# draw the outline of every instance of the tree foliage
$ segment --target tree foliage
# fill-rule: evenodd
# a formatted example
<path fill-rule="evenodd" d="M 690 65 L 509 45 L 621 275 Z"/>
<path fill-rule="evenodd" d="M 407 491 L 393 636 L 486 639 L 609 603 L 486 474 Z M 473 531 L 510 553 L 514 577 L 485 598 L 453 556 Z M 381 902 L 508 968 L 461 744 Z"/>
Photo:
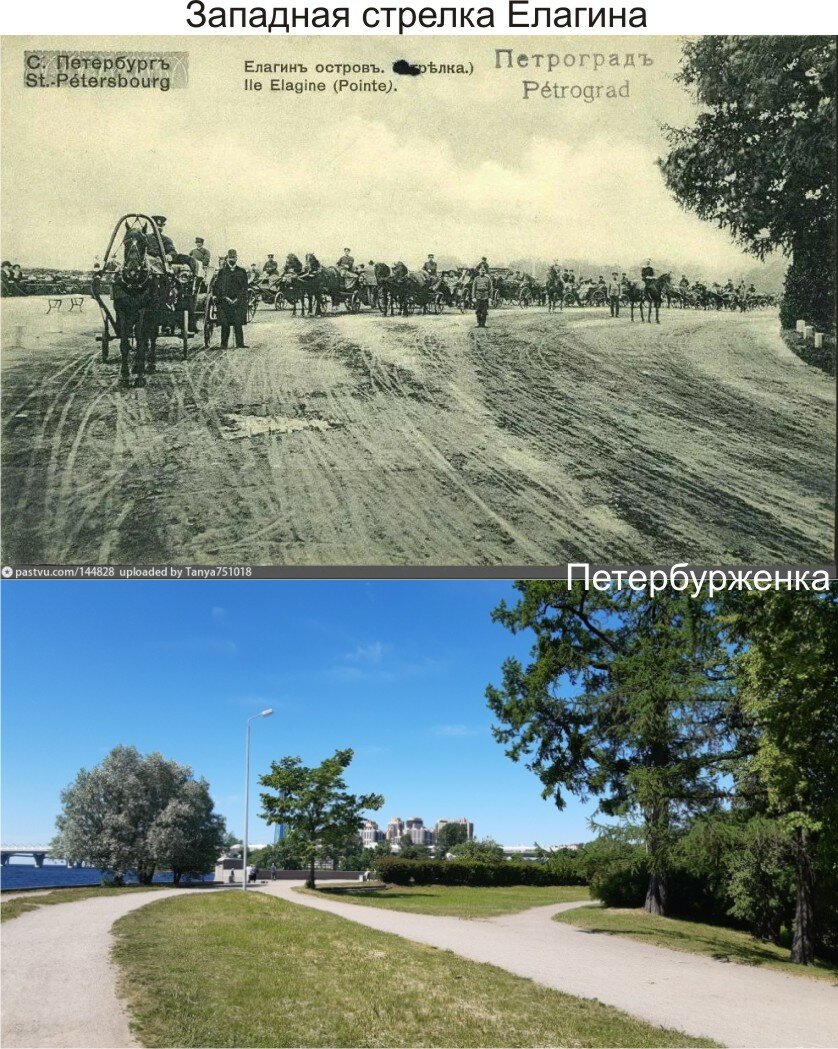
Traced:
<path fill-rule="evenodd" d="M 531 630 L 536 637 L 529 666 L 511 658 L 503 662 L 501 687 L 489 686 L 485 695 L 500 724 L 492 731 L 514 761 L 523 758 L 544 784 L 543 794 L 563 809 L 566 793 L 598 798 L 598 810 L 608 816 L 639 819 L 643 826 L 649 874 L 646 908 L 665 914 L 667 880 L 676 833 L 690 815 L 717 806 L 726 793 L 724 778 L 738 761 L 739 729 L 744 726 L 729 684 L 727 649 L 721 644 L 708 603 L 670 592 L 651 599 L 645 592 L 626 590 L 603 593 L 550 581 L 522 581 L 515 585 L 522 597 L 512 609 L 501 603 L 492 617 L 512 631 Z"/>
<path fill-rule="evenodd" d="M 490 863 L 498 863 L 504 861 L 505 857 L 502 845 L 490 837 L 486 837 L 481 840 L 472 839 L 456 845 L 450 850 L 453 857 L 459 860 L 480 860 Z"/>
<path fill-rule="evenodd" d="M 729 602 L 731 625 L 743 644 L 737 661 L 741 697 L 757 731 L 757 748 L 750 768 L 766 791 L 768 809 L 793 836 L 796 877 L 796 905 L 792 960 L 812 964 L 817 939 L 814 910 L 816 867 L 815 859 L 821 839 L 838 843 L 838 614 L 838 589 L 827 593 L 778 591 L 761 594 L 747 594 Z"/>
<path fill-rule="evenodd" d="M 193 779 L 192 770 L 156 753 L 141 755 L 135 747 L 117 746 L 99 765 L 90 770 L 81 769 L 74 782 L 61 793 L 62 811 L 55 822 L 58 832 L 52 843 L 55 854 L 73 863 L 88 863 L 120 878 L 134 872 L 142 884 L 150 884 L 157 869 L 171 869 L 178 882 L 183 873 L 203 873 L 212 869 L 224 843 L 224 820 L 214 812 L 206 781 Z"/>
<path fill-rule="evenodd" d="M 377 794 L 354 795 L 347 791 L 343 773 L 354 757 L 351 748 L 337 751 L 318 766 L 305 767 L 299 757 L 285 757 L 271 764 L 271 771 L 260 778 L 260 784 L 277 792 L 262 794 L 263 816 L 267 823 L 284 823 L 287 827 L 286 842 L 303 860 L 310 872 L 306 883 L 310 888 L 315 886 L 315 866 L 319 858 L 328 858 L 330 850 L 344 847 L 350 836 L 358 834 L 363 824 L 364 812 L 378 810 L 384 803 L 384 798 Z"/>
<path fill-rule="evenodd" d="M 467 828 L 463 823 L 447 823 L 440 827 L 436 835 L 436 855 L 443 857 L 456 846 L 466 841 L 468 836 L 468 832 Z"/>
<path fill-rule="evenodd" d="M 728 231 L 744 249 L 762 259 L 776 249 L 795 257 L 790 276 L 800 301 L 793 305 L 799 316 L 831 326 L 834 311 L 835 147 L 834 109 L 835 39 L 825 36 L 707 36 L 684 44 L 682 69 L 677 78 L 691 91 L 701 110 L 692 128 L 666 128 L 670 151 L 659 163 L 668 187 L 683 206 Z M 805 286 L 798 286 L 804 272 L 808 274 Z"/>

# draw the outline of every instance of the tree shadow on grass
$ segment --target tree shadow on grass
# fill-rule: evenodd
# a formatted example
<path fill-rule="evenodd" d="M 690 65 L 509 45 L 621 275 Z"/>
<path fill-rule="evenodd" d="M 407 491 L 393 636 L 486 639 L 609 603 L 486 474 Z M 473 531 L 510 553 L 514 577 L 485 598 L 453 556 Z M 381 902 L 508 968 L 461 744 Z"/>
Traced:
<path fill-rule="evenodd" d="M 434 893 L 414 892 L 399 892 L 387 889 L 368 890 L 354 889 L 321 888 L 320 892 L 339 898 L 349 896 L 361 899 L 375 899 L 390 900 L 434 898 Z"/>
<path fill-rule="evenodd" d="M 718 935 L 713 929 L 699 923 L 693 924 L 687 919 L 663 919 L 647 916 L 642 912 L 623 912 L 630 926 L 625 927 L 594 924 L 576 926 L 581 930 L 595 934 L 606 934 L 638 939 L 656 946 L 666 947 L 683 952 L 699 953 L 719 961 L 736 963 L 759 967 L 784 965 L 790 961 L 769 944 L 763 944 L 739 931 L 720 927 Z M 830 976 L 838 976 L 838 971 L 833 972 L 831 966 L 821 963 L 816 968 Z"/>

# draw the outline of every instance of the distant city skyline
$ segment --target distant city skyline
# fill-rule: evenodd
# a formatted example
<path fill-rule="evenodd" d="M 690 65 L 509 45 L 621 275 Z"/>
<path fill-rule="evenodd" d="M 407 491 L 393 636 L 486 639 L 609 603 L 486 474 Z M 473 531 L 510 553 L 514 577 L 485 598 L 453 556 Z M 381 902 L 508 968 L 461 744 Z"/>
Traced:
<path fill-rule="evenodd" d="M 593 836 L 587 825 L 596 803 L 570 800 L 564 812 L 541 798 L 541 781 L 522 764 L 512 763 L 490 733 L 493 719 L 483 695 L 487 683 L 500 681 L 500 665 L 507 655 L 527 656 L 531 638 L 512 635 L 491 620 L 490 613 L 500 600 L 515 601 L 513 586 L 505 581 L 408 581 L 282 582 L 267 588 L 260 584 L 113 582 L 106 587 L 65 581 L 3 584 L 2 841 L 46 844 L 53 835 L 62 791 L 82 768 L 97 765 L 116 744 L 128 744 L 184 762 L 209 781 L 211 793 L 232 834 L 242 833 L 245 719 L 269 705 L 276 716 L 253 724 L 249 839 L 270 843 L 275 830 L 260 819 L 258 776 L 284 755 L 300 755 L 307 765 L 317 764 L 339 747 L 352 746 L 356 755 L 346 777 L 351 791 L 379 791 L 387 799 L 381 812 L 366 814 L 384 824 L 391 814 L 467 815 L 481 834 L 505 843 L 583 841 Z"/>

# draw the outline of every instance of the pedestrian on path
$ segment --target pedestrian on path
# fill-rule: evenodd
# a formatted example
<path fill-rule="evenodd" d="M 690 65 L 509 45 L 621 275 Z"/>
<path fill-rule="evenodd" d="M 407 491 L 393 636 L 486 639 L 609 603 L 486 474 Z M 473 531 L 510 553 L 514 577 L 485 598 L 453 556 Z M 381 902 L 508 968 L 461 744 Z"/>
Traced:
<path fill-rule="evenodd" d="M 493 292 L 493 282 L 486 269 L 482 269 L 475 277 L 472 283 L 472 296 L 475 306 L 478 327 L 486 327 L 489 305 Z"/>

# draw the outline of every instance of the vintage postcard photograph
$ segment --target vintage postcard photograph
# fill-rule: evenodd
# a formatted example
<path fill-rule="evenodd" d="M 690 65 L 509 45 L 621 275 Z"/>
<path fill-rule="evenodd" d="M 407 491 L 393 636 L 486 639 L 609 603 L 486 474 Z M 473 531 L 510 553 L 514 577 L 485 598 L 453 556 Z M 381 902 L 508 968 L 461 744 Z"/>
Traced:
<path fill-rule="evenodd" d="M 829 37 L 555 37 L 5 38 L 2 47 L 2 427 L 3 563 L 9 565 L 199 565 L 528 568 L 569 564 L 825 565 L 834 559 L 835 439 L 835 41 Z"/>

